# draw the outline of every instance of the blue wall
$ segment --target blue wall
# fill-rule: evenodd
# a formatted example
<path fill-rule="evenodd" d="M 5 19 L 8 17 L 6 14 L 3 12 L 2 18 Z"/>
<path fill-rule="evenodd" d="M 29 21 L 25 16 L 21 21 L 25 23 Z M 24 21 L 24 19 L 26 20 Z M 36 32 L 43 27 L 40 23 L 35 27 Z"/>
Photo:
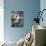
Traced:
<path fill-rule="evenodd" d="M 5 40 L 10 41 L 17 41 L 21 38 L 23 37 L 31 30 L 32 26 L 32 20 L 35 16 L 36 17 L 35 11 L 36 12 L 39 8 L 40 10 L 40 0 L 5 0 L 4 3 L 5 1 L 4 6 L 5 4 L 4 15 L 5 15 L 4 18 L 5 22 L 4 20 L 4 24 L 5 28 L 4 26 L 5 30 L 4 28 L 5 34 L 4 32 L 5 38 Z M 11 26 L 11 13 L 12 9 L 14 11 L 24 11 L 24 27 L 20 28 L 15 28 L 17 27 L 13 28 Z"/>

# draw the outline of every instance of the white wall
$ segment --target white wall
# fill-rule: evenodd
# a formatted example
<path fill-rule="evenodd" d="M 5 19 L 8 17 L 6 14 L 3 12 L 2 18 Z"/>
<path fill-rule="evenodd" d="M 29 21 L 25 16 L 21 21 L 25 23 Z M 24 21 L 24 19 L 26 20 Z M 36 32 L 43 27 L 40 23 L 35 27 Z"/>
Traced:
<path fill-rule="evenodd" d="M 3 1 L 5 0 L 0 0 L 0 42 L 4 41 L 4 7 L 3 9 L 4 4 Z"/>
<path fill-rule="evenodd" d="M 46 0 L 40 0 L 40 7 L 41 11 L 44 9 L 46 9 Z M 44 21 L 40 23 L 42 25 L 46 27 L 46 11 L 44 11 L 42 16 Z"/>

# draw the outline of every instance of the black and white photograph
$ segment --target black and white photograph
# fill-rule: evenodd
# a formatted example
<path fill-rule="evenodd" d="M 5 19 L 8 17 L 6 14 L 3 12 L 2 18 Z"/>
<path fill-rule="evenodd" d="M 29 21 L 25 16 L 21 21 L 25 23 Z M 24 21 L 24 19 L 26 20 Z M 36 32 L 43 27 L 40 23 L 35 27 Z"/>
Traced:
<path fill-rule="evenodd" d="M 12 14 L 11 19 L 11 27 L 23 27 L 24 25 L 23 26 L 24 22 L 24 15 L 23 11 L 12 11 L 13 16 Z"/>

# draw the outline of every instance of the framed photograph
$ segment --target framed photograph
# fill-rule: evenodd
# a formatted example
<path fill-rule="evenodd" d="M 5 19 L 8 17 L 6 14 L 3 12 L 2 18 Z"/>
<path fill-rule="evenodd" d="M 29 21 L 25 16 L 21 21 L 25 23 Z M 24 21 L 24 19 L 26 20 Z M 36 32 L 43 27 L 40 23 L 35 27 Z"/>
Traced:
<path fill-rule="evenodd" d="M 23 11 L 12 11 L 11 14 L 12 12 L 11 19 L 11 27 L 23 27 L 24 25 L 24 15 Z"/>

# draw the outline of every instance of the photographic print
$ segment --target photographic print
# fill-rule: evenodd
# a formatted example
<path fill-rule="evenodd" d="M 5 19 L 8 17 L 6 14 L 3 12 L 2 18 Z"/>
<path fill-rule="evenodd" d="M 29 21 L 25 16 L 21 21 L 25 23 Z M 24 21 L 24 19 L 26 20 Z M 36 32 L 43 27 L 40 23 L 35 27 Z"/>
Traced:
<path fill-rule="evenodd" d="M 11 27 L 23 27 L 23 22 L 24 24 L 23 20 L 24 22 L 24 17 L 23 13 L 24 15 L 23 11 L 12 11 L 11 14 L 12 12 L 11 21 Z"/>

